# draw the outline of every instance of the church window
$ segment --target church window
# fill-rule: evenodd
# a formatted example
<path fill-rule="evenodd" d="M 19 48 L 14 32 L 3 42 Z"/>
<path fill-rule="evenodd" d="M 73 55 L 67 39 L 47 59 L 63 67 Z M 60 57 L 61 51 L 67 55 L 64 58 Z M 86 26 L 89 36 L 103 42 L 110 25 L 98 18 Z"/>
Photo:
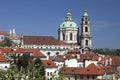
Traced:
<path fill-rule="evenodd" d="M 56 55 L 59 55 L 59 52 L 56 52 Z"/>
<path fill-rule="evenodd" d="M 71 32 L 70 34 L 70 39 L 71 41 L 73 36 Z"/>
<path fill-rule="evenodd" d="M 50 52 L 48 52 L 47 55 L 50 55 Z"/>
<path fill-rule="evenodd" d="M 85 40 L 85 45 L 88 46 L 88 40 Z"/>
<path fill-rule="evenodd" d="M 87 20 L 86 22 L 85 20 L 85 24 L 88 24 Z"/>
<path fill-rule="evenodd" d="M 88 27 L 85 27 L 85 32 L 88 32 Z"/>
<path fill-rule="evenodd" d="M 63 32 L 63 40 L 65 40 L 65 34 Z"/>

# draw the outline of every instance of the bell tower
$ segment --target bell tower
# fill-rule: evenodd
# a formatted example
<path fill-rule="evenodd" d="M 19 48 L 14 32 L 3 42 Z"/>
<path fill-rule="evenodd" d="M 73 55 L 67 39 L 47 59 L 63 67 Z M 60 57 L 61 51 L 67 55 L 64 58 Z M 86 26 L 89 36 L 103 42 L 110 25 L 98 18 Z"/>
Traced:
<path fill-rule="evenodd" d="M 92 39 L 91 41 L 92 38 L 90 32 L 90 19 L 86 10 L 85 9 L 84 14 L 81 21 L 81 30 L 80 43 L 81 47 L 84 53 L 85 52 L 89 52 L 92 48 Z"/>

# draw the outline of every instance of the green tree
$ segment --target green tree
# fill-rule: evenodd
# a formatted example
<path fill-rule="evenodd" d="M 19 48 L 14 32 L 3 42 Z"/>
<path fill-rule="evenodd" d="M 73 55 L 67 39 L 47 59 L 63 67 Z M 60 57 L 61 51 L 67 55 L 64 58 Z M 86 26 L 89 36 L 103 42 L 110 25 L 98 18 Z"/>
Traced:
<path fill-rule="evenodd" d="M 8 38 L 4 38 L 6 39 L 0 44 L 0 46 L 4 47 L 8 47 L 12 46 L 13 42 Z"/>
<path fill-rule="evenodd" d="M 37 79 L 40 75 L 40 78 L 42 75 L 44 80 L 45 78 L 45 69 L 43 64 L 39 58 L 38 57 L 35 61 L 34 65 L 38 72 L 37 74 L 36 72 L 36 77 Z"/>

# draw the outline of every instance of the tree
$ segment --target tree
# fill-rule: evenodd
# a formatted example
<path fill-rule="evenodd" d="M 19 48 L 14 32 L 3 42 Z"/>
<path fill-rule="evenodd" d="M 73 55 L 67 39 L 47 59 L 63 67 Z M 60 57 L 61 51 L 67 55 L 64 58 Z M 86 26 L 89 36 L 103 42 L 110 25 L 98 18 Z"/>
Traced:
<path fill-rule="evenodd" d="M 36 77 L 40 76 L 38 75 L 43 76 L 43 80 L 45 76 L 45 69 L 43 64 L 39 58 L 38 57 L 35 61 L 34 65 L 38 72 L 36 75 Z"/>
<path fill-rule="evenodd" d="M 12 46 L 13 42 L 8 38 L 4 38 L 6 39 L 0 44 L 0 46 L 4 47 L 8 47 Z"/>

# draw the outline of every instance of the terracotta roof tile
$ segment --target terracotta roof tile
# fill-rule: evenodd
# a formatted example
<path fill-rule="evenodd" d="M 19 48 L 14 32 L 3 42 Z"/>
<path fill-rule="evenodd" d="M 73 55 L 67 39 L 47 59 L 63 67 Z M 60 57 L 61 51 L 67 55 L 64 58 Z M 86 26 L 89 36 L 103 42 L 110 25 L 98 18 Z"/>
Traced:
<path fill-rule="evenodd" d="M 46 56 L 38 50 L 36 49 L 35 48 L 32 54 L 33 57 L 44 57 L 45 59 Z"/>
<path fill-rule="evenodd" d="M 80 71 L 84 68 L 80 67 L 67 67 L 63 68 L 60 72 L 63 74 L 70 74 L 75 75 L 80 73 Z"/>
<path fill-rule="evenodd" d="M 81 75 L 102 75 L 104 72 L 101 68 L 97 67 L 94 63 L 92 63 L 89 65 L 80 72 Z"/>
<path fill-rule="evenodd" d="M 60 72 L 63 74 L 67 74 L 78 75 L 85 75 L 83 76 L 89 75 L 93 75 L 97 76 L 100 75 L 104 75 L 105 73 L 110 74 L 116 73 L 115 72 L 115 71 L 113 67 L 111 66 L 96 66 L 95 64 L 91 63 L 91 64 L 86 67 L 87 68 L 75 67 L 67 67 L 63 68 Z"/>
<path fill-rule="evenodd" d="M 31 45 L 67 45 L 67 44 L 58 40 L 51 36 L 23 36 L 23 38 L 24 44 Z"/>
<path fill-rule="evenodd" d="M 46 68 L 57 68 L 57 67 L 53 61 L 51 60 L 41 60 Z"/>
<path fill-rule="evenodd" d="M 0 35 L 8 36 L 8 33 L 5 31 L 0 31 Z"/>
<path fill-rule="evenodd" d="M 112 66 L 120 66 L 120 56 L 114 56 L 112 59 Z"/>

